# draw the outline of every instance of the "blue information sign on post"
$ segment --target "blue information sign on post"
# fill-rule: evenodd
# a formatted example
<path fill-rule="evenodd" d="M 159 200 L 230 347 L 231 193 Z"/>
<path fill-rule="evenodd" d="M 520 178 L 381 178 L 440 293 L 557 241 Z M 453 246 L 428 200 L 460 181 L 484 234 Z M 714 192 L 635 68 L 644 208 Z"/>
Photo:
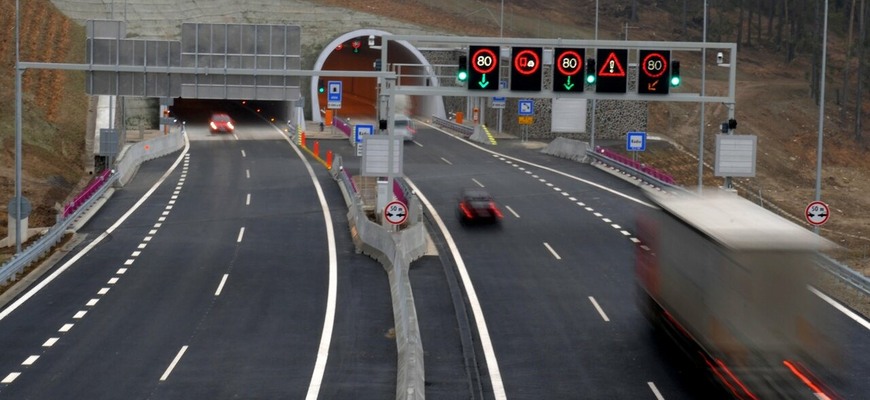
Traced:
<path fill-rule="evenodd" d="M 368 135 L 372 135 L 374 131 L 373 125 L 354 125 L 354 131 L 355 143 L 362 143 L 362 136 Z"/>
<path fill-rule="evenodd" d="M 534 102 L 530 98 L 526 100 L 518 100 L 518 115 L 523 116 L 529 116 L 534 115 Z"/>
<path fill-rule="evenodd" d="M 645 151 L 646 143 L 646 132 L 628 132 L 626 138 L 627 138 L 626 145 L 626 151 Z"/>
<path fill-rule="evenodd" d="M 342 96 L 342 81 L 329 81 L 328 83 L 327 102 L 328 108 L 333 109 L 337 108 L 341 108 Z"/>

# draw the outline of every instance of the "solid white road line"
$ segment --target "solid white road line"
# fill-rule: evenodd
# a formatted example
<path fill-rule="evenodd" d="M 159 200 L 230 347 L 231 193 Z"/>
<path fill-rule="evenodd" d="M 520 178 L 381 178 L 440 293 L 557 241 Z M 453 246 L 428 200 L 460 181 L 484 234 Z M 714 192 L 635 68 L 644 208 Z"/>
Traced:
<path fill-rule="evenodd" d="M 870 331 L 870 322 L 851 310 L 812 286 L 808 286 L 808 289 L 813 293 L 832 306 Z"/>
<path fill-rule="evenodd" d="M 305 155 L 291 139 L 282 132 L 279 128 L 275 127 L 275 131 L 288 143 L 305 165 L 315 189 L 320 203 L 327 235 L 329 259 L 329 266 L 328 291 L 321 339 L 314 368 L 306 397 L 306 400 L 314 400 L 318 398 L 328 359 L 330 346 L 334 328 L 337 302 L 337 247 L 335 233 L 330 211 L 323 190 L 311 165 Z"/>
<path fill-rule="evenodd" d="M 164 373 L 159 380 L 164 382 L 169 376 L 188 348 L 187 344 L 185 346 L 182 346 L 180 350 L 170 364 Z"/>
<path fill-rule="evenodd" d="M 560 260 L 561 260 L 561 258 L 557 252 L 546 242 L 543 243 L 543 244 L 554 257 L 555 259 Z"/>
<path fill-rule="evenodd" d="M 406 178 L 408 184 L 431 213 L 447 243 L 454 259 L 473 314 L 480 340 L 480 344 L 485 356 L 485 361 L 493 393 L 493 397 L 497 400 L 506 400 L 506 395 L 496 356 L 481 307 L 466 267 L 456 244 L 442 219 L 429 201 L 410 179 Z"/>
<path fill-rule="evenodd" d="M 608 317 L 605 313 L 604 311 L 595 299 L 591 296 L 588 297 L 588 298 L 600 315 L 605 322 L 609 322 L 610 321 Z"/>
<path fill-rule="evenodd" d="M 228 274 L 224 274 L 214 295 L 217 296 L 219 296 L 220 295 L 225 284 L 228 278 Z"/>
<path fill-rule="evenodd" d="M 650 382 L 647 382 L 650 388 L 655 396 L 657 400 L 664 400 L 664 398 L 653 382 L 649 381 Z"/>

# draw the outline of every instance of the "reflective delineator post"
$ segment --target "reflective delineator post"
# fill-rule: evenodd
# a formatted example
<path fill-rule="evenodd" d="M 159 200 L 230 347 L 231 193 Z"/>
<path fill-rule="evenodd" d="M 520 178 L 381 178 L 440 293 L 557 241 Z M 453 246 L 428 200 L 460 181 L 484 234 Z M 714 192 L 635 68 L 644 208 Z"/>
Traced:
<path fill-rule="evenodd" d="M 328 150 L 326 154 L 326 167 L 327 169 L 331 169 L 333 160 L 333 154 L 332 150 Z"/>
<path fill-rule="evenodd" d="M 315 157 L 319 158 L 319 141 L 314 141 L 313 148 L 313 150 L 312 150 Z"/>
<path fill-rule="evenodd" d="M 305 146 L 306 148 L 306 137 L 305 132 L 301 132 L 299 136 L 299 145 L 304 148 Z"/>

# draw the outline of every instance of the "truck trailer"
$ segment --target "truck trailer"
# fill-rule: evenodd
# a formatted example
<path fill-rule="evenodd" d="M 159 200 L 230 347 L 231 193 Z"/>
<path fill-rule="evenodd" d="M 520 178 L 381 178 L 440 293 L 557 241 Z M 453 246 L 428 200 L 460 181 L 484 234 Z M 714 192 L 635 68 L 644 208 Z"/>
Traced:
<path fill-rule="evenodd" d="M 833 243 L 731 192 L 708 189 L 701 195 L 690 193 L 671 193 L 645 188 L 646 196 L 659 208 L 642 211 L 637 218 L 638 244 L 636 250 L 636 271 L 640 308 L 656 328 L 678 343 L 680 348 L 699 365 L 735 399 L 817 399 L 836 398 L 830 387 L 842 358 L 836 333 L 829 331 L 831 311 L 809 290 L 818 273 L 814 262 L 820 251 L 837 247 Z"/>

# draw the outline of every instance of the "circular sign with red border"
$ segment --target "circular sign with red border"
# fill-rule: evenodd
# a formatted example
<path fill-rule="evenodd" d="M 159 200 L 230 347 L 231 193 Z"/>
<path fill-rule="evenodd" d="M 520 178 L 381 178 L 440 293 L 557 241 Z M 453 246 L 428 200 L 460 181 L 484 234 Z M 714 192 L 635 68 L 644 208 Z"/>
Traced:
<path fill-rule="evenodd" d="M 650 78 L 659 78 L 667 71 L 668 61 L 661 53 L 652 52 L 645 57 L 641 65 L 643 73 Z"/>
<path fill-rule="evenodd" d="M 806 207 L 805 214 L 807 221 L 811 224 L 817 226 L 824 224 L 828 220 L 830 215 L 830 211 L 829 207 L 826 203 L 819 201 L 813 201 Z"/>
<path fill-rule="evenodd" d="M 388 203 L 384 209 L 384 216 L 386 220 L 392 224 L 397 225 L 402 224 L 407 218 L 408 213 L 407 210 L 407 206 L 403 202 L 399 201 L 393 201 Z"/>
<path fill-rule="evenodd" d="M 497 56 L 493 51 L 487 48 L 480 48 L 471 56 L 471 66 L 476 73 L 485 74 L 492 72 L 497 66 Z"/>
<path fill-rule="evenodd" d="M 540 69 L 540 58 L 536 52 L 528 49 L 520 51 L 514 56 L 514 66 L 517 72 L 524 75 L 529 75 L 533 74 Z"/>

